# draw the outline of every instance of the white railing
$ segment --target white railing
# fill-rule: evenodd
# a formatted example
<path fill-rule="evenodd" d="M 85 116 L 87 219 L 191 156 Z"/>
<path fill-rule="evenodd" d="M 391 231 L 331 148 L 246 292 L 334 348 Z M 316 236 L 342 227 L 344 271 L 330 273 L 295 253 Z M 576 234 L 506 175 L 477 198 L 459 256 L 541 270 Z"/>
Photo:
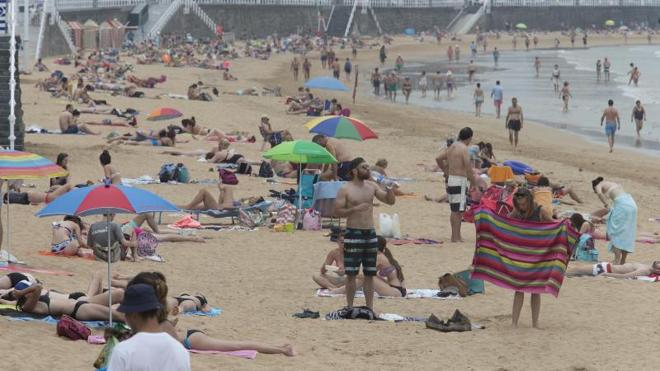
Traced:
<path fill-rule="evenodd" d="M 165 11 L 154 25 L 151 30 L 149 30 L 147 34 L 147 38 L 152 39 L 156 37 L 162 30 L 167 24 L 172 17 L 176 14 L 179 9 L 183 4 L 183 0 L 173 0 L 170 4 Z"/>
<path fill-rule="evenodd" d="M 54 18 L 55 22 L 60 30 L 72 54 L 76 54 L 77 50 L 72 40 L 72 33 L 70 28 L 65 21 L 63 21 L 57 9 L 52 9 L 50 15 L 50 16 Z"/>
<path fill-rule="evenodd" d="M 216 31 L 216 24 L 200 6 L 193 0 L 186 0 L 190 8 L 202 21 L 205 24 L 214 32 Z"/>
<path fill-rule="evenodd" d="M 59 10 L 79 10 L 86 9 L 109 8 L 118 8 L 135 6 L 135 5 L 148 2 L 145 0 L 55 0 L 55 7 Z"/>
<path fill-rule="evenodd" d="M 492 0 L 492 7 L 577 7 L 621 7 L 660 7 L 660 0 Z"/>
<path fill-rule="evenodd" d="M 346 27 L 344 34 L 345 39 L 348 35 L 350 31 L 352 25 L 355 12 L 360 1 L 358 0 L 354 0 L 351 11 Z"/>
<path fill-rule="evenodd" d="M 257 6 L 261 5 L 280 6 L 325 6 L 330 7 L 334 5 L 353 6 L 355 0 L 261 0 L 196 0 L 197 3 L 203 5 L 246 5 Z M 465 4 L 465 0 L 360 0 L 360 6 L 366 6 L 367 3 L 369 7 L 378 8 L 450 8 L 461 7 Z"/>

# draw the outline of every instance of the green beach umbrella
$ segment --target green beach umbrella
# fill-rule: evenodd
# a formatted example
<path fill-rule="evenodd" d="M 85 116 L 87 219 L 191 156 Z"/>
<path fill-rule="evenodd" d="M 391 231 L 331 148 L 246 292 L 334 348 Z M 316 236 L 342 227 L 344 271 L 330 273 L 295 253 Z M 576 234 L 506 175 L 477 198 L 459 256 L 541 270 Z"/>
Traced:
<path fill-rule="evenodd" d="M 279 161 L 285 161 L 295 163 L 324 164 L 330 164 L 337 163 L 337 161 L 331 153 L 321 146 L 310 141 L 300 140 L 283 142 L 262 154 L 264 158 Z"/>
<path fill-rule="evenodd" d="M 526 30 L 528 28 L 526 24 L 522 23 L 517 23 L 519 24 L 516 24 L 515 28 L 521 30 Z"/>
<path fill-rule="evenodd" d="M 609 26 L 609 27 L 617 25 L 615 21 L 610 19 L 611 20 L 606 20 L 605 22 L 605 26 Z"/>

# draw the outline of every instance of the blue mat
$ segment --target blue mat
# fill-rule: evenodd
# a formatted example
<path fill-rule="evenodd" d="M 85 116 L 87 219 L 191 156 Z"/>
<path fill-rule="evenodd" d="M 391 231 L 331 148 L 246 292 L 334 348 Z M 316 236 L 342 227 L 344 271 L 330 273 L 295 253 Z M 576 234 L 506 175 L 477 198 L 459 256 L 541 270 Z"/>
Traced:
<path fill-rule="evenodd" d="M 198 316 L 215 317 L 219 316 L 222 312 L 222 309 L 218 308 L 210 308 L 212 309 L 208 312 L 196 311 L 192 311 L 183 313 L 183 315 L 188 316 Z"/>
<path fill-rule="evenodd" d="M 15 321 L 21 321 L 25 322 L 32 321 L 39 321 L 54 325 L 58 324 L 58 320 L 51 316 L 46 317 L 41 319 L 29 317 L 13 317 L 7 316 L 8 319 Z M 81 321 L 82 323 L 91 328 L 103 328 L 108 326 L 108 322 L 102 321 Z"/>

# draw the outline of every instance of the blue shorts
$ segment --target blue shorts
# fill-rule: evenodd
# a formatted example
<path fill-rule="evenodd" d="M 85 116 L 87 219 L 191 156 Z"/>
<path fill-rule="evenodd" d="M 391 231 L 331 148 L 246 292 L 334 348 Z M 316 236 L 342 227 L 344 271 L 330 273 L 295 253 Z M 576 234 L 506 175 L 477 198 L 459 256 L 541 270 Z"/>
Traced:
<path fill-rule="evenodd" d="M 62 133 L 65 134 L 77 134 L 79 133 L 79 129 L 78 126 L 74 125 L 70 126 Z"/>
<path fill-rule="evenodd" d="M 605 132 L 607 136 L 614 136 L 617 129 L 617 124 L 612 122 L 606 122 L 605 128 Z"/>

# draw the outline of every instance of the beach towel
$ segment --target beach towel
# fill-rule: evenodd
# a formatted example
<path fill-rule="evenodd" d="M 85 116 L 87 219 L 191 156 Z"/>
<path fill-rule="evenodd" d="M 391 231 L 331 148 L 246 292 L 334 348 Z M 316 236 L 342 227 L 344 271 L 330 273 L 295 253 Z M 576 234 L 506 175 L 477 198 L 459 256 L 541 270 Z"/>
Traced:
<path fill-rule="evenodd" d="M 634 253 L 637 227 L 637 206 L 631 195 L 627 193 L 621 193 L 614 201 L 607 219 L 607 235 L 609 239 L 608 248 L 611 252 L 613 247 L 630 253 Z"/>
<path fill-rule="evenodd" d="M 443 242 L 444 241 L 439 241 L 423 238 L 411 238 L 405 237 L 407 238 L 402 238 L 398 239 L 394 238 L 388 239 L 388 243 L 397 246 L 411 244 L 419 245 L 432 244 L 442 244 Z"/>
<path fill-rule="evenodd" d="M 58 276 L 74 276 L 74 273 L 63 271 L 54 270 L 32 267 L 24 265 L 8 264 L 10 265 L 0 266 L 0 270 L 3 270 L 12 272 L 31 273 L 36 273 L 53 275 Z"/>
<path fill-rule="evenodd" d="M 1 309 L 0 314 L 13 321 L 29 322 L 30 321 L 38 321 L 53 325 L 57 325 L 58 319 L 51 316 L 40 316 L 32 315 L 28 313 L 23 313 L 19 311 L 15 311 L 14 310 L 15 314 L 6 314 L 9 313 L 7 309 Z M 108 326 L 108 323 L 104 321 L 80 321 L 85 325 L 91 328 L 103 328 Z"/>
<path fill-rule="evenodd" d="M 216 354 L 232 356 L 251 360 L 255 359 L 258 352 L 254 350 L 242 350 L 226 352 L 221 351 L 207 350 L 202 350 L 190 349 L 189 352 L 196 354 L 207 354 L 214 355 Z"/>
<path fill-rule="evenodd" d="M 453 292 L 451 295 L 439 297 L 438 294 L 441 293 L 441 290 L 435 289 L 406 289 L 407 293 L 406 297 L 402 298 L 401 297 L 381 296 L 375 293 L 375 297 L 383 299 L 416 299 L 427 298 L 443 300 L 450 299 L 460 299 L 460 296 L 458 294 L 454 295 Z M 335 294 L 331 293 L 331 290 L 325 289 L 317 289 L 315 295 L 318 297 L 344 297 L 344 294 Z M 364 291 L 357 291 L 355 297 L 358 298 L 364 298 Z"/>
<path fill-rule="evenodd" d="M 531 293 L 549 293 L 558 296 L 572 251 L 578 239 L 578 233 L 570 225 L 570 221 L 565 220 L 558 222 L 544 223 L 516 220 L 499 215 L 488 209 L 484 208 L 475 213 L 476 245 L 473 261 L 473 270 L 471 278 L 485 280 L 498 286 L 516 291 Z"/>
<path fill-rule="evenodd" d="M 127 186 L 138 185 L 159 184 L 160 184 L 160 181 L 148 175 L 144 175 L 137 178 L 122 178 L 122 185 Z"/>
<path fill-rule="evenodd" d="M 656 282 L 660 281 L 660 276 L 655 274 L 650 274 L 652 275 L 644 276 L 639 276 L 634 279 L 647 282 Z"/>
<path fill-rule="evenodd" d="M 219 316 L 222 312 L 222 308 L 211 308 L 211 310 L 207 312 L 199 311 L 192 311 L 184 312 L 183 315 L 186 316 L 200 316 L 211 317 L 215 317 Z"/>
<path fill-rule="evenodd" d="M 38 251 L 38 255 L 45 256 L 61 257 L 66 258 L 79 258 L 89 260 L 96 260 L 93 254 L 93 253 L 86 254 L 82 256 L 75 255 L 71 256 L 59 254 L 54 253 L 50 251 Z"/>

